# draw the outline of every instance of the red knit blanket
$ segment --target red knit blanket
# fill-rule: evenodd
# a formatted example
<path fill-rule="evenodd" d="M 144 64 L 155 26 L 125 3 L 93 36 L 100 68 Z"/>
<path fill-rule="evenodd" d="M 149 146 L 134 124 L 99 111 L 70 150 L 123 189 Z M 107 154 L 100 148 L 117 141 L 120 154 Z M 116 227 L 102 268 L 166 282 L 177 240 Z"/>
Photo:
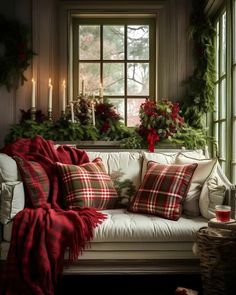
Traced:
<path fill-rule="evenodd" d="M 20 139 L 6 147 L 1 151 L 11 156 L 16 155 L 27 160 L 33 160 L 39 162 L 44 168 L 50 180 L 50 195 L 49 200 L 40 200 L 41 208 L 33 208 L 33 204 L 27 201 L 32 197 L 26 194 L 26 203 L 31 208 L 26 208 L 17 214 L 13 221 L 13 228 L 10 248 L 8 253 L 4 282 L 0 288 L 0 294 L 9 294 L 26 295 L 30 294 L 39 295 L 53 295 L 55 287 L 57 283 L 58 276 L 62 274 L 65 250 L 69 248 L 70 260 L 75 260 L 87 244 L 93 237 L 93 229 L 106 218 L 105 215 L 91 208 L 83 207 L 73 208 L 73 210 L 63 210 L 61 206 L 61 195 L 55 170 L 55 162 L 69 163 L 78 165 L 89 161 L 86 153 L 78 149 L 67 146 L 59 146 L 56 150 L 53 142 L 44 140 L 42 137 L 38 136 L 34 139 Z M 37 197 L 42 198 L 39 194 Z"/>

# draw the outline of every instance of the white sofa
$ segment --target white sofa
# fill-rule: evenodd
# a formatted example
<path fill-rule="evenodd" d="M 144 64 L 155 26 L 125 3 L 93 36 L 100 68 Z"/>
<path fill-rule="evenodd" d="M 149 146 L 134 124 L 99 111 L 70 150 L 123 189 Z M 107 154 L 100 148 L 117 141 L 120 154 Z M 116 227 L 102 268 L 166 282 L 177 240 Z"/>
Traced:
<path fill-rule="evenodd" d="M 65 274 L 82 273 L 86 274 L 111 273 L 170 273 L 174 272 L 183 273 L 199 273 L 199 259 L 193 252 L 194 233 L 200 228 L 207 225 L 208 219 L 214 216 L 212 209 L 216 203 L 229 203 L 229 193 L 224 193 L 230 190 L 231 184 L 222 172 L 217 162 L 216 164 L 210 166 L 210 172 L 205 172 L 204 167 L 198 172 L 203 179 L 201 183 L 190 187 L 191 195 L 183 206 L 183 213 L 179 220 L 175 221 L 148 214 L 135 213 L 128 211 L 126 207 L 129 198 L 126 187 L 121 190 L 120 201 L 121 206 L 117 209 L 104 210 L 108 217 L 104 222 L 95 229 L 93 241 L 74 264 L 66 266 L 64 270 Z M 179 163 L 185 156 L 188 164 L 189 159 L 195 163 L 198 159 L 204 164 L 208 155 L 204 155 L 202 151 L 168 150 L 157 150 L 153 153 L 132 150 L 126 151 L 105 150 L 101 151 L 87 150 L 90 160 L 101 157 L 109 175 L 118 185 L 125 182 L 134 187 L 137 191 L 147 168 L 147 163 L 150 159 L 160 163 L 174 164 Z M 0 172 L 12 178 L 13 173 L 17 184 L 12 192 L 15 196 L 10 202 L 4 198 L 2 188 L 0 216 L 3 224 L 0 259 L 5 261 L 7 254 L 11 237 L 12 224 L 11 220 L 16 212 L 22 209 L 24 205 L 23 185 L 19 179 L 19 174 L 15 165 L 6 167 L 7 157 L 0 158 Z M 8 204 L 11 214 L 4 213 L 4 205 Z M 9 179 L 0 179 L 2 187 L 6 186 Z"/>

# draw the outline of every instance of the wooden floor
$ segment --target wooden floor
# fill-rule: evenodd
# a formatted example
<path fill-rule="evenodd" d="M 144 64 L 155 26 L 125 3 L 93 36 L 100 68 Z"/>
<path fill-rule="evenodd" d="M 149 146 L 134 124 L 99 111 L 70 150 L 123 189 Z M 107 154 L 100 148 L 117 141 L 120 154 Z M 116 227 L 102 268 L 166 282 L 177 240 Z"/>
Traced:
<path fill-rule="evenodd" d="M 58 285 L 56 295 L 81 294 L 80 288 L 83 290 L 87 290 L 86 294 L 94 294 L 109 295 L 113 294 L 126 295 L 174 295 L 177 287 L 183 287 L 193 289 L 199 292 L 199 295 L 202 295 L 201 279 L 199 275 L 194 274 L 184 275 L 178 275 L 173 275 L 78 275 L 76 276 L 68 275 L 63 276 Z M 77 290 L 79 291 L 72 291 Z"/>

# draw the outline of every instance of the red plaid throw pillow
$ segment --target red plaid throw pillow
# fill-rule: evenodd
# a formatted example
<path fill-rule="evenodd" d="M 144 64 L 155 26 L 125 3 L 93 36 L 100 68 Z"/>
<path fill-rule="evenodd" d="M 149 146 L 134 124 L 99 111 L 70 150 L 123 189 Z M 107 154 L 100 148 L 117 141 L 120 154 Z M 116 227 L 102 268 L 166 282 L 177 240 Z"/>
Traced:
<path fill-rule="evenodd" d="M 141 185 L 134 198 L 131 203 L 129 210 L 135 212 L 139 212 L 153 214 L 158 215 L 165 218 L 174 220 L 178 220 L 181 215 L 182 211 L 182 204 L 187 194 L 193 174 L 197 166 L 197 163 L 186 165 L 168 165 L 158 164 L 152 161 L 148 163 L 148 169 Z"/>
<path fill-rule="evenodd" d="M 32 161 L 27 160 L 17 156 L 14 156 L 22 178 L 26 192 L 28 197 L 31 202 L 31 204 L 27 204 L 25 205 L 31 207 L 35 208 L 42 207 L 45 203 L 46 205 L 47 201 L 49 194 L 50 188 L 50 184 L 49 179 L 45 170 L 38 162 Z"/>
<path fill-rule="evenodd" d="M 86 163 L 78 166 L 76 165 L 56 163 L 62 181 L 64 196 L 67 207 L 80 206 L 89 206 L 94 207 L 98 209 L 103 209 L 114 208 L 116 202 L 118 198 L 118 196 L 112 181 L 110 177 L 107 173 L 101 159 L 97 158 L 92 162 Z"/>

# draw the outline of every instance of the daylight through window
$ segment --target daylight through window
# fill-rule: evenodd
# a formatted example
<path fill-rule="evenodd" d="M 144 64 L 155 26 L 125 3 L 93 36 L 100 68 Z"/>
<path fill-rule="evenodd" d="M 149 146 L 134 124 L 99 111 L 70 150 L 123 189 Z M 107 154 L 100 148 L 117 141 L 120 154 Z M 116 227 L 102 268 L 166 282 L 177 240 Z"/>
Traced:
<path fill-rule="evenodd" d="M 82 80 L 84 81 L 86 94 L 93 94 L 98 98 L 101 94 L 111 102 L 117 109 L 124 120 L 127 126 L 134 126 L 139 123 L 138 111 L 140 104 L 144 102 L 146 97 L 154 97 L 155 89 L 155 21 L 149 18 L 139 20 L 131 19 L 94 19 L 74 18 L 73 25 L 73 94 L 76 97 L 82 93 Z"/>

